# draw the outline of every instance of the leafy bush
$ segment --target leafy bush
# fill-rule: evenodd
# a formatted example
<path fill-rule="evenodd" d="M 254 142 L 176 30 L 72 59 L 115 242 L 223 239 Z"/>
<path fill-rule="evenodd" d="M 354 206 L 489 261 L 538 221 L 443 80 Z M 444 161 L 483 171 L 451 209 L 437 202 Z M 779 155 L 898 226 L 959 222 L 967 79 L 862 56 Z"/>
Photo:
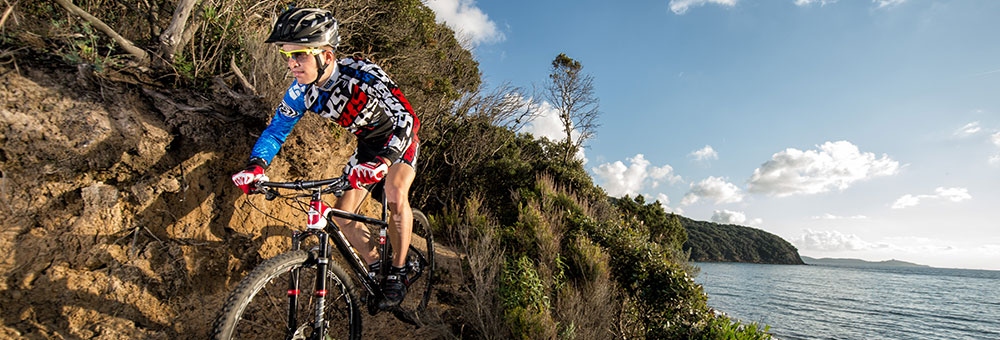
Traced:
<path fill-rule="evenodd" d="M 584 236 L 579 236 L 567 247 L 569 271 L 573 274 L 572 276 L 582 282 L 593 282 L 610 273 L 608 255 L 604 252 L 602 248 L 593 243 L 590 239 Z"/>
<path fill-rule="evenodd" d="M 506 318 L 513 336 L 520 339 L 550 339 L 556 336 L 556 324 L 550 313 L 551 303 L 542 279 L 534 267 L 534 263 L 525 255 L 516 259 L 509 259 L 506 264 L 502 273 L 499 291 L 499 296 L 505 311 Z"/>
<path fill-rule="evenodd" d="M 704 333 L 700 338 L 707 339 L 733 339 L 756 340 L 762 340 L 769 339 L 772 337 L 767 333 L 770 327 L 760 325 L 756 323 L 742 324 L 735 322 L 724 316 L 718 315 L 709 319 Z"/>

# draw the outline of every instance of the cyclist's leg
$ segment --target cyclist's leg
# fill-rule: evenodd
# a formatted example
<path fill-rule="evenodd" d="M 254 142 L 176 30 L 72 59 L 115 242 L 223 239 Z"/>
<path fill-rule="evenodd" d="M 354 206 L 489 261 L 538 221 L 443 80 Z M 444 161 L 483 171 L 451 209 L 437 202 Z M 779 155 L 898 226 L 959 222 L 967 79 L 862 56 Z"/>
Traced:
<path fill-rule="evenodd" d="M 408 195 L 410 187 L 415 177 L 415 169 L 410 165 L 402 162 L 398 162 L 390 168 L 386 177 L 385 190 L 387 204 L 391 213 L 391 225 L 388 229 L 393 249 L 396 250 L 392 263 L 394 267 L 404 267 L 407 252 L 410 244 L 413 218 L 411 208 L 408 201 Z"/>
<path fill-rule="evenodd" d="M 378 259 L 377 251 L 375 245 L 370 243 L 371 237 L 371 232 L 365 225 L 355 221 L 334 217 L 334 221 L 340 226 L 345 236 L 366 263 L 370 264 L 374 262 Z M 360 206 L 361 202 L 367 195 L 367 190 L 361 190 L 354 189 L 346 191 L 342 197 L 340 197 L 334 205 L 334 208 L 349 212 L 356 213 Z M 344 169 L 345 175 L 354 165 L 358 164 L 359 152 L 363 152 L 363 150 L 357 149 L 348 162 Z M 363 153 L 360 157 L 364 157 Z"/>
<path fill-rule="evenodd" d="M 334 221 L 340 226 L 345 236 L 354 248 L 357 250 L 364 261 L 369 264 L 377 260 L 377 252 L 374 246 L 370 243 L 371 233 L 369 229 L 363 224 L 350 220 L 334 217 Z M 355 213 L 361 201 L 365 196 L 368 191 L 362 190 L 349 190 L 334 204 L 334 208 Z"/>

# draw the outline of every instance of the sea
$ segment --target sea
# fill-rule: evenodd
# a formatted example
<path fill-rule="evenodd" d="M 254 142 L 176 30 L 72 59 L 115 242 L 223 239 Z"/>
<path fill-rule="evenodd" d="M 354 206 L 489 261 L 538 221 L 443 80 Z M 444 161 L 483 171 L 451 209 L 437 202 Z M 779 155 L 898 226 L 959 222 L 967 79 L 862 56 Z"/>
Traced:
<path fill-rule="evenodd" d="M 1000 340 L 1000 271 L 953 269 L 922 267 L 859 267 L 820 265 L 774 265 L 731 263 L 693 263 L 702 269 L 695 279 L 707 293 L 709 306 L 745 323 L 754 322 L 768 325 L 774 339 L 977 339 Z"/>

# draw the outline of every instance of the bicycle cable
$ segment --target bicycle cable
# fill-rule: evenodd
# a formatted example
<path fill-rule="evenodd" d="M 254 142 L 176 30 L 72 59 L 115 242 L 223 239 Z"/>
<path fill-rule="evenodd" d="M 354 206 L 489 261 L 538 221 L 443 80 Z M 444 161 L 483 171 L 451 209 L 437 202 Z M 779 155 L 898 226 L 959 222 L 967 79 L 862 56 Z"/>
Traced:
<path fill-rule="evenodd" d="M 282 203 L 293 209 L 297 210 L 301 212 L 308 213 L 309 204 L 298 199 L 302 197 L 308 197 L 309 195 L 296 194 L 282 195 L 278 194 L 276 198 L 282 198 Z M 248 204 L 253 208 L 265 216 L 271 219 L 281 223 L 289 227 L 293 228 L 294 224 L 288 222 L 269 214 L 258 207 L 250 198 L 249 194 L 244 201 L 244 204 Z M 354 209 L 355 213 L 360 209 L 364 202 L 371 194 L 371 190 L 366 190 L 365 194 Z M 320 200 L 326 205 L 331 207 L 333 206 L 323 200 Z M 289 200 L 294 201 L 297 205 L 293 205 Z"/>
<path fill-rule="evenodd" d="M 246 200 L 244 200 L 244 204 L 249 204 L 251 207 L 264 215 L 269 218 L 279 222 L 285 225 L 290 227 L 294 225 L 293 224 L 271 215 L 261 209 L 255 204 L 254 204 L 250 198 L 248 196 Z M 286 197 L 281 197 L 284 198 Z"/>

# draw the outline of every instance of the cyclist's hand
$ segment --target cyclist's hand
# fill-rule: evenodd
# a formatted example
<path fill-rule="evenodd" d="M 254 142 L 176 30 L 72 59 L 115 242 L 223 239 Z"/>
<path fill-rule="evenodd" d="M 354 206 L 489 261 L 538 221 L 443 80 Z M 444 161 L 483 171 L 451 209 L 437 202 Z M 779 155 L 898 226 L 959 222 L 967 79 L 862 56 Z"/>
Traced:
<path fill-rule="evenodd" d="M 348 178 L 353 188 L 360 190 L 362 185 L 372 184 L 381 181 L 388 171 L 388 164 L 381 158 L 376 158 L 376 160 L 356 165 L 351 170 Z"/>
<path fill-rule="evenodd" d="M 264 169 L 257 165 L 250 165 L 248 168 L 232 176 L 232 179 L 235 185 L 242 189 L 245 194 L 249 194 L 252 185 L 257 182 L 268 181 L 268 177 L 264 173 Z"/>

